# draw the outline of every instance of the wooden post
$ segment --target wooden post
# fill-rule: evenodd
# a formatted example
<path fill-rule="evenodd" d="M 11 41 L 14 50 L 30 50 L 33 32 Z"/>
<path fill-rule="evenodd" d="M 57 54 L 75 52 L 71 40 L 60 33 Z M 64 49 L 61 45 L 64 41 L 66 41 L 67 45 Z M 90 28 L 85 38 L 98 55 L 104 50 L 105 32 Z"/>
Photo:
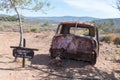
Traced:
<path fill-rule="evenodd" d="M 26 39 L 24 37 L 23 42 L 23 47 L 26 47 Z"/>
<path fill-rule="evenodd" d="M 22 66 L 24 69 L 25 65 L 25 54 L 23 54 Z M 23 42 L 23 47 L 26 47 L 26 41 L 24 37 Z"/>
<path fill-rule="evenodd" d="M 24 69 L 25 65 L 25 55 L 23 54 L 22 66 Z"/>

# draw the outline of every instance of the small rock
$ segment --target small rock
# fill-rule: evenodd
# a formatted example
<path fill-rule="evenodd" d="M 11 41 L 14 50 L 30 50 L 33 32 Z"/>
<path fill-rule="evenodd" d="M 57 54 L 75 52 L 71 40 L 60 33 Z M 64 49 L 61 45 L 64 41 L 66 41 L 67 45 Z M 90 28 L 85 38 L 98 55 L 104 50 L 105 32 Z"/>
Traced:
<path fill-rule="evenodd" d="M 32 77 L 35 77 L 33 74 Z"/>
<path fill-rule="evenodd" d="M 9 75 L 12 75 L 12 73 L 9 73 Z"/>
<path fill-rule="evenodd" d="M 93 76 L 93 74 L 91 73 L 88 75 Z"/>

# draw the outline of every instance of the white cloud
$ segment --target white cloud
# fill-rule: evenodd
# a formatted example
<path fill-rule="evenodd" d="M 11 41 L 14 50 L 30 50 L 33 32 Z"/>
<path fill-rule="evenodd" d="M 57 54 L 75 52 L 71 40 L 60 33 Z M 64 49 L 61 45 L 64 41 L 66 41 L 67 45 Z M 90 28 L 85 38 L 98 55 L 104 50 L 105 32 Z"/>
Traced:
<path fill-rule="evenodd" d="M 113 8 L 111 3 L 113 3 L 113 0 L 63 0 L 64 2 L 71 6 L 81 10 L 91 12 L 91 11 L 96 12 L 96 15 L 98 11 L 99 12 L 101 13 L 112 17 L 119 16 L 119 11 L 117 9 Z"/>

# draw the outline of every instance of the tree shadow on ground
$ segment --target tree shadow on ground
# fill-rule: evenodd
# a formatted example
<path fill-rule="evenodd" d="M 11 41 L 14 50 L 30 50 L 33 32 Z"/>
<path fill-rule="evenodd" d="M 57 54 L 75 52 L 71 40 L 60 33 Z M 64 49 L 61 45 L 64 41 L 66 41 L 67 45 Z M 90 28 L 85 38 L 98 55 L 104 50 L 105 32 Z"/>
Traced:
<path fill-rule="evenodd" d="M 120 74 L 120 70 L 115 70 L 115 72 Z"/>
<path fill-rule="evenodd" d="M 48 65 L 48 63 L 50 59 L 49 54 L 38 54 L 36 55 L 35 55 L 31 62 L 32 64 L 39 65 Z"/>
<path fill-rule="evenodd" d="M 119 80 L 117 77 L 116 79 L 114 73 L 110 73 L 110 74 L 104 71 L 102 71 L 98 69 L 96 70 L 100 72 L 99 73 L 95 71 L 87 69 L 88 70 L 84 70 L 84 69 L 81 71 L 81 70 L 78 70 L 78 72 L 76 72 L 75 73 L 75 69 L 68 69 L 67 72 L 64 68 L 64 71 L 62 68 L 60 72 L 60 69 L 58 73 L 58 70 L 50 71 L 52 70 L 46 69 L 47 70 L 37 67 L 33 66 L 32 68 L 36 70 L 38 70 L 42 72 L 43 72 L 43 74 L 47 75 L 45 76 L 41 76 L 41 74 L 40 74 L 36 77 L 39 77 L 40 75 L 40 79 L 45 80 Z M 82 72 L 83 71 L 84 72 L 83 73 L 79 73 L 79 72 L 80 71 Z"/>
<path fill-rule="evenodd" d="M 40 76 L 40 78 L 42 77 L 43 80 L 47 80 L 48 79 L 53 80 L 51 79 L 64 80 L 71 80 L 75 79 L 88 80 L 117 80 L 117 78 L 115 78 L 115 76 L 113 72 L 109 73 L 110 72 L 106 72 L 101 70 L 96 67 L 90 65 L 89 63 L 81 61 L 71 60 L 63 59 L 63 66 L 61 67 L 56 66 L 52 65 L 49 65 L 49 62 L 51 59 L 49 55 L 50 54 L 38 54 L 40 55 L 35 55 L 33 60 L 32 61 L 33 66 L 31 68 L 38 70 L 44 73 L 45 75 L 46 73 L 46 76 Z M 45 69 L 42 68 L 36 65 L 43 65 L 48 67 Z"/>
<path fill-rule="evenodd" d="M 35 55 L 31 62 L 32 64 L 39 65 L 43 65 L 55 67 L 55 65 L 49 65 L 49 62 L 53 59 L 48 55 L 50 54 L 38 54 L 40 55 Z M 68 68 L 78 68 L 83 67 L 90 64 L 88 63 L 90 62 L 86 62 L 74 60 L 66 59 L 62 59 L 62 61 L 63 67 Z"/>

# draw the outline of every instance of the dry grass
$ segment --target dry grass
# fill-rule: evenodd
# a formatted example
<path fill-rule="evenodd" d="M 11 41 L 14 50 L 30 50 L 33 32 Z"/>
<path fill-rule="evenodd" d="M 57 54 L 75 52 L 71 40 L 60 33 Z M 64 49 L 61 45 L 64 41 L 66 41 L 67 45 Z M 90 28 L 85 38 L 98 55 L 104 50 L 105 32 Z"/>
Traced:
<path fill-rule="evenodd" d="M 4 27 L 3 25 L 0 25 L 0 31 L 3 31 Z"/>
<path fill-rule="evenodd" d="M 113 33 L 111 34 L 109 34 L 105 35 L 103 39 L 102 40 L 102 41 L 107 42 L 113 43 L 117 45 L 120 44 L 120 33 L 115 33 L 117 34 Z"/>
<path fill-rule="evenodd" d="M 35 26 L 31 27 L 31 32 L 39 32 L 40 29 L 39 26 Z"/>

